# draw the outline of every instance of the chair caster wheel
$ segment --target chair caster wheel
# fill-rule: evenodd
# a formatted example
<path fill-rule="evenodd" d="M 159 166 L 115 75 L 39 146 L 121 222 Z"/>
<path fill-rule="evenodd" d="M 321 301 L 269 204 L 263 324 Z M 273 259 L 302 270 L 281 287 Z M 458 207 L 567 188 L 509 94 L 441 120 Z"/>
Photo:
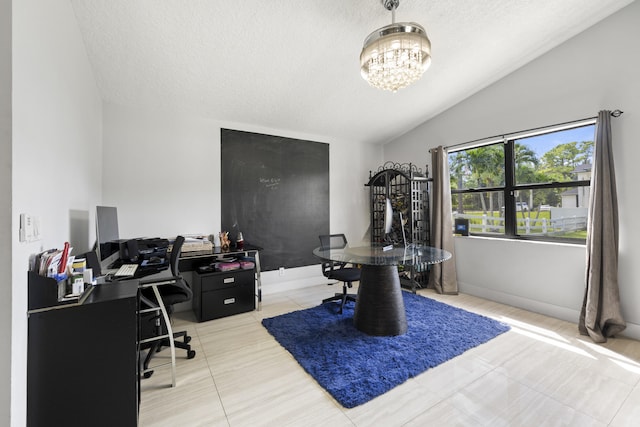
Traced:
<path fill-rule="evenodd" d="M 148 371 L 143 374 L 143 378 L 147 379 L 151 377 L 154 371 Z"/>
<path fill-rule="evenodd" d="M 187 355 L 187 359 L 193 359 L 195 357 L 196 353 L 196 351 L 194 350 L 188 350 Z"/>
<path fill-rule="evenodd" d="M 192 337 L 190 336 L 186 336 L 184 340 L 185 343 L 189 343 L 191 341 Z"/>

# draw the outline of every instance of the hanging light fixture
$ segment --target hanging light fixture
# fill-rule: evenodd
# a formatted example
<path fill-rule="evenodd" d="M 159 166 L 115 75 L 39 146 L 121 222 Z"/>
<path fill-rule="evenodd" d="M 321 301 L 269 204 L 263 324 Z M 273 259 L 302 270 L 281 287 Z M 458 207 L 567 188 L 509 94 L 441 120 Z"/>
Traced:
<path fill-rule="evenodd" d="M 370 34 L 366 39 L 360 56 L 361 70 L 362 77 L 371 85 L 377 88 L 394 92 L 409 85 L 418 80 L 430 65 L 431 61 L 431 44 L 422 25 L 411 22 L 395 23 L 395 11 L 399 4 L 399 0 L 381 0 L 384 7 L 392 13 L 392 24 L 378 29 Z"/>

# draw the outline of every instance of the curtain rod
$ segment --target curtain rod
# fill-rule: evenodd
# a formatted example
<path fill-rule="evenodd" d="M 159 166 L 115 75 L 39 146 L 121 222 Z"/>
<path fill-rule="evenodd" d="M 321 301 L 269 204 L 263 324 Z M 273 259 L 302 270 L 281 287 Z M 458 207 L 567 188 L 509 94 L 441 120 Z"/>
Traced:
<path fill-rule="evenodd" d="M 512 132 L 508 134 L 503 134 L 482 138 L 452 145 L 443 148 L 447 150 L 451 148 L 472 144 L 476 142 L 498 138 L 504 138 L 505 135 L 520 133 L 532 132 L 537 130 L 541 130 L 546 128 L 558 126 L 562 126 L 589 120 L 593 120 L 597 119 L 597 116 L 582 119 L 565 122 L 554 125 L 534 128 L 529 129 L 515 132 Z M 622 115 L 623 111 L 616 109 L 610 113 L 612 117 L 618 117 Z M 431 149 L 428 151 L 431 152 Z"/>

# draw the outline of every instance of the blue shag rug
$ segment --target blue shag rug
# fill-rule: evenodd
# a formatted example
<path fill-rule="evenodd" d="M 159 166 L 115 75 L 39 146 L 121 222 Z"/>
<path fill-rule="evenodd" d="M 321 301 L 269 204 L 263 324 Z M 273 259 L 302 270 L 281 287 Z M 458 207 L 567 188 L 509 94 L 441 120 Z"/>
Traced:
<path fill-rule="evenodd" d="M 357 330 L 353 323 L 353 303 L 347 303 L 341 316 L 338 312 L 338 303 L 330 303 L 265 319 L 261 323 L 281 345 L 290 352 L 302 367 L 345 408 L 353 408 L 383 394 L 411 378 L 509 330 L 508 325 L 431 299 L 403 291 L 408 327 L 407 333 L 401 336 L 385 337 L 370 336 Z"/>

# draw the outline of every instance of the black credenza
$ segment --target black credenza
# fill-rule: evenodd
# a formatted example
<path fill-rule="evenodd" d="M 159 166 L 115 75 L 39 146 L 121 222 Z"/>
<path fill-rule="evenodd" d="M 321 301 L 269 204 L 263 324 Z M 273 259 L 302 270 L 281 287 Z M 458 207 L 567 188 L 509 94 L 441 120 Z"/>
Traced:
<path fill-rule="evenodd" d="M 95 286 L 82 304 L 76 303 L 58 304 L 56 300 L 49 306 L 36 307 L 34 301 L 43 302 L 37 295 L 56 286 L 56 281 L 29 272 L 30 303 L 28 325 L 27 396 L 27 427 L 48 426 L 120 426 L 136 426 L 138 422 L 139 385 L 138 370 L 138 286 L 137 281 L 119 282 Z"/>

